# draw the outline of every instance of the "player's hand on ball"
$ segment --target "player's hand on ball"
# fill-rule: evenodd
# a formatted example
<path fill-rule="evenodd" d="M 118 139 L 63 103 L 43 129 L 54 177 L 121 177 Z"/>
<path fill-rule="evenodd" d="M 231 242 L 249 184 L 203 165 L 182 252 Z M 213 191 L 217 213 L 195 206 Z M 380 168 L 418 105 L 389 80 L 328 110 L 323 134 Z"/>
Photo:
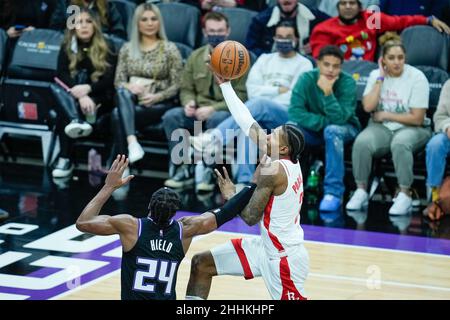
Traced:
<path fill-rule="evenodd" d="M 114 161 L 108 173 L 105 181 L 105 185 L 114 189 L 117 189 L 128 183 L 130 180 L 134 178 L 134 175 L 130 175 L 126 177 L 123 177 L 123 173 L 128 166 L 129 162 L 128 158 L 124 155 L 118 155 Z"/>
<path fill-rule="evenodd" d="M 224 79 L 222 76 L 215 72 L 210 63 L 209 61 L 207 64 L 207 66 L 210 70 L 212 73 L 217 84 L 219 85 L 228 81 L 229 80 Z M 211 55 L 208 56 L 210 62 L 211 56 Z"/>
<path fill-rule="evenodd" d="M 236 191 L 236 187 L 229 177 L 228 173 L 225 167 L 223 167 L 224 176 L 223 177 L 219 170 L 215 169 L 215 172 L 217 176 L 218 185 L 220 189 L 221 193 L 225 200 L 229 200 L 230 199 L 235 195 Z"/>

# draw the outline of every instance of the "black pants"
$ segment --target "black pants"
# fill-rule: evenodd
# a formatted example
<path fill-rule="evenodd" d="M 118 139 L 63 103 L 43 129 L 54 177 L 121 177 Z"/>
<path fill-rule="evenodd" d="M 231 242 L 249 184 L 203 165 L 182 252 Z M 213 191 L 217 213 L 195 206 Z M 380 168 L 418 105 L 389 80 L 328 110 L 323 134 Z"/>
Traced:
<path fill-rule="evenodd" d="M 65 127 L 73 120 L 84 120 L 84 116 L 81 110 L 78 102 L 73 96 L 57 85 L 51 84 L 51 90 L 55 99 L 58 116 L 55 129 L 60 141 L 60 157 L 67 158 L 72 158 L 74 140 L 67 136 L 64 131 Z M 96 123 L 93 124 L 94 130 L 102 128 L 105 126 L 105 120 L 111 112 L 112 103 L 110 95 L 106 93 L 104 95 L 91 97 L 94 102 L 101 105 L 97 112 Z"/>
<path fill-rule="evenodd" d="M 128 154 L 127 142 L 126 137 L 131 135 L 135 135 L 137 131 L 149 125 L 159 123 L 164 113 L 175 105 L 173 100 L 166 100 L 150 107 L 141 106 L 136 104 L 136 97 L 128 90 L 123 88 L 117 89 L 116 100 L 117 108 L 113 109 L 111 120 L 112 121 L 111 126 L 113 132 L 114 142 L 116 147 L 115 152 L 121 154 Z"/>

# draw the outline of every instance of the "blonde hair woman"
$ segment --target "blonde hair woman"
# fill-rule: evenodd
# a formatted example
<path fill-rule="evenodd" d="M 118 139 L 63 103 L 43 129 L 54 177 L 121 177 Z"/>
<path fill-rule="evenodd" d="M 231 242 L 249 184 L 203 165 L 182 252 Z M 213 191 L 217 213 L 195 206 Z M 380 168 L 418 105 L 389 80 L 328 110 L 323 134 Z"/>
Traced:
<path fill-rule="evenodd" d="M 110 113 L 112 104 L 113 90 L 113 79 L 116 60 L 101 32 L 101 25 L 94 12 L 87 9 L 83 9 L 75 22 L 79 25 L 75 28 L 66 30 L 65 37 L 61 47 L 58 59 L 57 77 L 62 81 L 57 85 L 52 85 L 52 90 L 57 103 L 59 119 L 57 126 L 57 131 L 60 140 L 61 150 L 57 164 L 52 173 L 55 178 L 65 177 L 71 174 L 73 167 L 71 159 L 73 139 L 89 135 L 93 131 L 93 126 L 101 116 Z M 98 115 L 96 115 L 99 105 Z"/>
<path fill-rule="evenodd" d="M 115 85 L 117 89 L 117 109 L 113 113 L 113 124 L 117 152 L 121 154 L 128 154 L 131 163 L 138 161 L 144 156 L 144 152 L 136 137 L 136 130 L 151 124 L 160 122 L 163 114 L 175 105 L 174 100 L 177 96 L 180 85 L 180 76 L 182 69 L 182 58 L 175 44 L 166 40 L 162 17 L 157 6 L 150 4 L 141 4 L 135 10 L 130 41 L 123 46 L 119 54 L 119 59 L 115 79 Z"/>

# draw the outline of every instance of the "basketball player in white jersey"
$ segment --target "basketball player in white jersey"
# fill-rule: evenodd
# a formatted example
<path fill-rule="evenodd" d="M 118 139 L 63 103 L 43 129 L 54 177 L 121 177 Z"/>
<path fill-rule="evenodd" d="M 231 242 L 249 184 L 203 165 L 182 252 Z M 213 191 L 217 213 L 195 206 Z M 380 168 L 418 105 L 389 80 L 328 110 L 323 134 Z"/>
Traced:
<path fill-rule="evenodd" d="M 252 181 L 256 186 L 248 186 L 254 189 L 249 202 L 241 212 L 235 212 L 249 225 L 259 224 L 261 236 L 235 239 L 194 256 L 191 265 L 191 272 L 185 299 L 207 299 L 213 276 L 222 275 L 243 276 L 247 279 L 262 276 L 272 299 L 293 300 L 305 300 L 304 285 L 309 269 L 309 256 L 303 244 L 303 231 L 300 225 L 300 211 L 303 198 L 303 180 L 299 161 L 299 157 L 305 145 L 303 134 L 296 126 L 284 125 L 277 128 L 268 136 L 253 118 L 247 108 L 237 96 L 230 83 L 215 73 L 216 80 L 219 84 L 229 109 L 241 129 L 255 142 L 261 141 L 257 144 L 262 154 L 268 154 L 257 168 Z M 226 200 L 234 201 L 235 188 L 224 168 L 224 177 L 216 170 L 220 188 Z"/>

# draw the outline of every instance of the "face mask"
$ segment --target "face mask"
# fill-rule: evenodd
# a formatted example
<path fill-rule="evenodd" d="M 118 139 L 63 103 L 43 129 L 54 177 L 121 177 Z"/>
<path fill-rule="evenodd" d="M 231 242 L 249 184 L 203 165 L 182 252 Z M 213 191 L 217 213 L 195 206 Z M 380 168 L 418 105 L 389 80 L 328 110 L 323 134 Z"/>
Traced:
<path fill-rule="evenodd" d="M 275 40 L 275 44 L 277 51 L 281 53 L 282 54 L 287 54 L 295 50 L 295 46 L 294 41 L 288 40 Z"/>
<path fill-rule="evenodd" d="M 226 40 L 226 36 L 224 35 L 207 35 L 207 40 L 210 45 L 214 48 L 215 47 L 222 42 Z"/>

